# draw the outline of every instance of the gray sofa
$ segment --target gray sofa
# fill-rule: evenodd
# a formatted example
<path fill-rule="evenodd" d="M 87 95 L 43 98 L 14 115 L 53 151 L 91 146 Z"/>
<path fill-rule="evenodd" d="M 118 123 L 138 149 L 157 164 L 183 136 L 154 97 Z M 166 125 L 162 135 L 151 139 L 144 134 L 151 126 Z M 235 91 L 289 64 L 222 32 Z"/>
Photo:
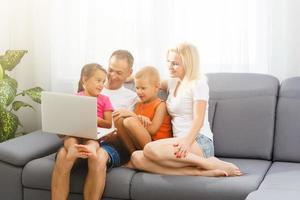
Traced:
<path fill-rule="evenodd" d="M 300 126 L 300 76 L 283 81 L 281 85 L 275 77 L 267 75 L 234 73 L 217 73 L 207 75 L 210 88 L 209 117 L 214 135 L 214 140 L 216 156 L 239 166 L 246 175 L 238 177 L 228 177 L 222 178 L 183 176 L 170 176 L 147 173 L 123 168 L 116 168 L 108 173 L 104 195 L 103 199 L 134 199 L 138 200 L 155 199 L 220 199 L 225 200 L 246 199 L 250 200 L 259 199 L 299 199 L 300 183 Z M 50 184 L 55 152 L 61 145 L 61 141 L 54 135 L 37 131 L 29 134 L 0 144 L 0 199 L 11 200 L 21 200 L 50 199 Z M 71 177 L 71 190 L 70 199 L 82 199 L 82 191 L 83 183 L 86 172 L 85 164 L 74 167 Z"/>

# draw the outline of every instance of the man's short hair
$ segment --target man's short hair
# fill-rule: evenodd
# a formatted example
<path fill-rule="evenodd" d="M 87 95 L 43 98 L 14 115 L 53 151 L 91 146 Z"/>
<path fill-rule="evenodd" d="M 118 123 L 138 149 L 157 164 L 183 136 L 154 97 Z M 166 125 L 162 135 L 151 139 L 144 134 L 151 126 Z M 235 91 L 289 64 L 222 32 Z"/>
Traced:
<path fill-rule="evenodd" d="M 110 61 L 112 57 L 116 57 L 116 59 L 126 59 L 130 68 L 132 68 L 134 62 L 134 58 L 130 52 L 126 50 L 120 50 L 122 49 L 118 50 L 117 50 L 112 53 L 110 57 Z"/>

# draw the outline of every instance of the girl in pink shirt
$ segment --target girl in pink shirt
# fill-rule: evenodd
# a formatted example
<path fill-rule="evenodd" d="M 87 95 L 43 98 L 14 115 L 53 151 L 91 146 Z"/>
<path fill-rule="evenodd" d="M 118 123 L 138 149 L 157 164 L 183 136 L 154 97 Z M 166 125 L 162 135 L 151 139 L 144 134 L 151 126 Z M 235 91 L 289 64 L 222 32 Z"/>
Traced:
<path fill-rule="evenodd" d="M 81 75 L 80 80 L 78 86 L 78 91 L 77 95 L 96 97 L 97 99 L 97 114 L 98 118 L 97 123 L 98 127 L 109 128 L 112 126 L 112 114 L 113 108 L 111 103 L 109 97 L 99 93 L 103 90 L 103 88 L 106 78 L 107 73 L 105 69 L 100 65 L 95 63 L 91 63 L 84 66 L 81 71 Z M 82 158 L 97 157 L 97 152 L 100 147 L 98 141 L 90 139 L 86 139 L 69 136 L 64 137 L 64 146 L 67 152 L 67 157 L 74 158 Z"/>

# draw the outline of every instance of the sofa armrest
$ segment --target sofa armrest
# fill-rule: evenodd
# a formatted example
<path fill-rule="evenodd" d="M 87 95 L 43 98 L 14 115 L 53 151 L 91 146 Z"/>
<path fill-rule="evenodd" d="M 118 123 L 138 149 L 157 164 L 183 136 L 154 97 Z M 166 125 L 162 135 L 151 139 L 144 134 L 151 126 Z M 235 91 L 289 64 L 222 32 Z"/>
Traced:
<path fill-rule="evenodd" d="M 50 154 L 56 151 L 62 145 L 62 141 L 59 137 L 54 134 L 50 134 L 39 130 L 20 137 L 15 138 L 2 143 L 0 143 L 0 161 L 16 166 L 23 166 L 30 161 L 34 159 L 42 157 Z"/>

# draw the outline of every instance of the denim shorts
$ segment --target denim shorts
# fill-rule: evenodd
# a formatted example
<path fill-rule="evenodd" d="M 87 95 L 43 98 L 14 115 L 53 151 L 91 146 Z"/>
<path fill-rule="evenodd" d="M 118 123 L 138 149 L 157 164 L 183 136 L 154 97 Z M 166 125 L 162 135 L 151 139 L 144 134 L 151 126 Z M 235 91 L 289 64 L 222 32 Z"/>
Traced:
<path fill-rule="evenodd" d="M 109 170 L 115 167 L 117 167 L 121 166 L 121 160 L 120 155 L 117 149 L 113 146 L 107 143 L 103 142 L 101 142 L 100 145 L 101 149 L 102 148 L 108 153 L 109 157 L 107 164 L 107 170 Z"/>
<path fill-rule="evenodd" d="M 202 150 L 204 155 L 206 158 L 214 156 L 214 148 L 213 141 L 209 138 L 206 136 L 202 134 L 196 137 L 197 144 L 198 143 Z"/>

